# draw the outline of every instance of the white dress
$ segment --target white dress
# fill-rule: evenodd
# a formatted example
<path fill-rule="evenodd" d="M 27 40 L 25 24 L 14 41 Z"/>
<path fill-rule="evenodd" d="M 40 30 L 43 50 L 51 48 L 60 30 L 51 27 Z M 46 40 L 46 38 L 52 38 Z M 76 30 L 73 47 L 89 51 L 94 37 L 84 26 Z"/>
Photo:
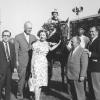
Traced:
<path fill-rule="evenodd" d="M 47 86 L 48 82 L 48 62 L 46 56 L 49 51 L 49 47 L 48 42 L 44 41 L 46 42 L 36 41 L 38 42 L 33 43 L 32 47 L 33 45 L 33 51 L 31 63 L 31 72 L 34 72 L 33 75 L 35 72 L 36 78 L 35 86 L 36 85 L 40 87 L 43 86 Z"/>

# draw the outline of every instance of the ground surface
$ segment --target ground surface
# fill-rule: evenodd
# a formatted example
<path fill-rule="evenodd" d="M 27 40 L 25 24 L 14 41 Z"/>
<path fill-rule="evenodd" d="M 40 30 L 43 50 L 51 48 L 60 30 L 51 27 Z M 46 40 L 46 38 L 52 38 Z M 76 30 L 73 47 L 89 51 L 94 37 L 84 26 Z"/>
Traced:
<path fill-rule="evenodd" d="M 69 100 L 69 96 L 68 96 L 66 84 L 64 85 L 62 85 L 61 80 L 61 73 L 60 66 L 59 62 L 55 62 L 53 70 L 53 74 L 51 82 L 50 87 L 49 89 L 46 88 L 42 89 L 41 100 Z M 11 100 L 17 100 L 13 92 L 11 95 Z M 14 93 L 16 90 L 16 84 L 14 87 Z M 24 98 L 26 99 L 22 99 L 25 100 L 30 100 L 28 98 Z"/>

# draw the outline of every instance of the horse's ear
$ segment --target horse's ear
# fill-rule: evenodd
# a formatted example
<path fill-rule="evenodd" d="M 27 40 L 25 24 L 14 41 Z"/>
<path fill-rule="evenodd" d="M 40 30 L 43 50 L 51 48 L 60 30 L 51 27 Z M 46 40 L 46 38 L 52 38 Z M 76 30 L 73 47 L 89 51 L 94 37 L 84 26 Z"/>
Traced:
<path fill-rule="evenodd" d="M 69 16 L 66 21 L 67 24 L 69 20 Z"/>

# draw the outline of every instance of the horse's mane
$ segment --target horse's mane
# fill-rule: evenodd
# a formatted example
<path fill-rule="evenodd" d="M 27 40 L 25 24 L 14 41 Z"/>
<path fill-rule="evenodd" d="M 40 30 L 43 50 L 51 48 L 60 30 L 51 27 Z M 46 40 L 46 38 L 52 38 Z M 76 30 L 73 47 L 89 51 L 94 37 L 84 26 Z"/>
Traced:
<path fill-rule="evenodd" d="M 63 36 L 65 38 L 66 37 L 67 39 L 68 35 L 68 26 L 66 21 L 60 21 L 57 23 L 44 23 L 42 27 L 44 30 L 48 31 L 48 33 L 52 32 L 53 29 L 56 28 L 56 30 L 55 34 L 50 37 L 50 38 L 54 38 L 49 41 L 53 40 L 54 43 L 54 40 L 57 41 L 61 39 L 63 39 Z M 49 35 L 50 35 L 50 34 L 49 33 Z"/>

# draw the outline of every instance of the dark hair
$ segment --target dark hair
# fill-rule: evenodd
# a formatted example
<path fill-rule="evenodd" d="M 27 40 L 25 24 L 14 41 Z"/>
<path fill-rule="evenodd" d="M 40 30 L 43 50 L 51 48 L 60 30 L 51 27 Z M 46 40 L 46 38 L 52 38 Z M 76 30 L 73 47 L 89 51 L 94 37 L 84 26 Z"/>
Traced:
<path fill-rule="evenodd" d="M 86 30 L 82 27 L 81 27 L 77 30 L 84 30 L 84 31 Z"/>
<path fill-rule="evenodd" d="M 92 26 L 91 28 L 90 26 L 90 30 L 92 28 L 96 28 L 94 29 L 98 32 L 100 32 L 100 26 Z"/>
<path fill-rule="evenodd" d="M 9 33 L 11 37 L 11 32 L 9 30 L 5 30 L 2 32 L 2 36 L 3 36 L 5 32 L 9 32 Z"/>
<path fill-rule="evenodd" d="M 43 30 L 39 30 L 37 34 L 38 37 L 40 37 L 40 35 L 43 31 L 45 33 L 47 38 L 48 38 L 48 34 L 47 31 Z"/>
<path fill-rule="evenodd" d="M 96 30 L 96 31 L 100 32 L 100 26 L 95 26 Z"/>

